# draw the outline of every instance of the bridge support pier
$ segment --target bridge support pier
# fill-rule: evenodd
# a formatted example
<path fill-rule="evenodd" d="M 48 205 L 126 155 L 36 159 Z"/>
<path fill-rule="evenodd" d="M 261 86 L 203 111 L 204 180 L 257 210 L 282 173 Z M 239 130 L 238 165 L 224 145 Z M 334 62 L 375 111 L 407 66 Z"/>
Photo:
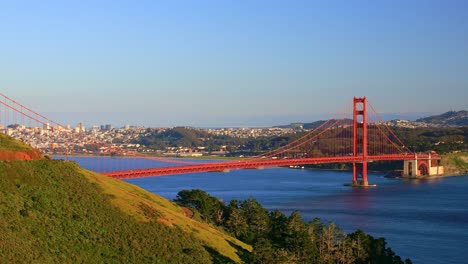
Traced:
<path fill-rule="evenodd" d="M 353 163 L 353 175 L 352 186 L 369 186 L 368 180 L 367 177 L 367 162 L 364 162 L 360 163 Z"/>
<path fill-rule="evenodd" d="M 368 137 L 367 122 L 367 101 L 366 97 L 360 98 L 354 97 L 353 102 L 353 156 L 362 160 L 362 162 L 353 162 L 353 177 L 351 186 L 369 186 L 367 176 Z"/>

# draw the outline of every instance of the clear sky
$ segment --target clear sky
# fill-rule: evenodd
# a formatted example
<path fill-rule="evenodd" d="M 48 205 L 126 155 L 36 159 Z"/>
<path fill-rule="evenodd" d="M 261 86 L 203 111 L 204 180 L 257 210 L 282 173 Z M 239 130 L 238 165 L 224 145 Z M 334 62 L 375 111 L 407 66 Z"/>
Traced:
<path fill-rule="evenodd" d="M 0 1 L 0 91 L 43 113 L 48 113 L 62 122 L 128 123 L 156 126 L 188 125 L 197 126 L 230 126 L 282 124 L 297 121 L 310 121 L 336 111 L 354 96 L 367 96 L 377 110 L 384 113 L 433 112 L 468 109 L 468 1 L 444 0 L 362 1 L 354 0 L 294 1 L 217 0 L 209 1 L 116 1 Z"/>

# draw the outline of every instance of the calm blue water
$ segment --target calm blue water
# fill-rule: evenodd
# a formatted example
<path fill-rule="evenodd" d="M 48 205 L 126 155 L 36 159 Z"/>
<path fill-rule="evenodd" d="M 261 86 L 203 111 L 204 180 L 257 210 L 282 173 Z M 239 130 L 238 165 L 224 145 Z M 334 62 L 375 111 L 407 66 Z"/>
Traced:
<path fill-rule="evenodd" d="M 351 172 L 345 172 L 291 169 L 283 168 L 273 168 L 262 170 L 241 170 L 228 173 L 202 173 L 126 180 L 131 183 L 169 199 L 174 199 L 178 191 L 185 189 L 202 189 L 227 202 L 233 199 L 244 199 L 253 196 L 268 209 L 279 209 L 288 214 L 294 210 L 299 210 L 306 221 L 318 216 L 325 222 L 331 220 L 347 232 L 351 232 L 359 228 L 377 237 L 385 237 L 389 245 L 396 253 L 404 258 L 410 257 L 414 263 L 466 263 L 466 243 L 468 243 L 468 176 L 449 177 L 430 180 L 400 180 L 384 178 L 381 174 L 369 174 L 369 182 L 379 185 L 374 188 L 354 188 L 342 186 L 351 180 Z M 89 168 L 97 166 L 87 158 L 76 158 L 79 163 Z M 141 161 L 142 166 L 152 166 L 155 162 Z"/>

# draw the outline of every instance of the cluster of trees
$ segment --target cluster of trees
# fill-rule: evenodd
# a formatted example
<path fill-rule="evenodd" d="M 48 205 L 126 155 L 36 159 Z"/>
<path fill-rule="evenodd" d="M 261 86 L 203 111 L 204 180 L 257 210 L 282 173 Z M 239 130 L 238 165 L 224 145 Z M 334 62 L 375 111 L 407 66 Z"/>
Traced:
<path fill-rule="evenodd" d="M 245 242 L 252 245 L 254 249 L 252 254 L 244 256 L 244 261 L 248 263 L 344 263 L 412 263 L 408 258 L 404 261 L 386 246 L 385 238 L 374 238 L 360 230 L 350 234 L 346 234 L 332 223 L 325 224 L 317 218 L 307 223 L 303 221 L 299 212 L 294 212 L 287 216 L 278 210 L 269 212 L 257 201 L 253 198 L 241 201 L 233 200 L 227 205 L 218 199 L 201 190 L 184 190 L 179 192 L 175 200 L 179 204 L 190 208 L 196 212 L 197 217 L 222 228 L 232 235 Z"/>
<path fill-rule="evenodd" d="M 222 135 L 218 136 L 212 135 L 200 129 L 184 127 L 173 127 L 175 128 L 168 129 L 162 132 L 154 131 L 149 130 L 149 135 L 144 136 L 135 142 L 156 149 L 163 150 L 168 147 L 205 147 L 209 150 L 219 150 L 220 147 L 225 145 L 232 146 L 242 145 L 244 141 L 241 139 Z"/>

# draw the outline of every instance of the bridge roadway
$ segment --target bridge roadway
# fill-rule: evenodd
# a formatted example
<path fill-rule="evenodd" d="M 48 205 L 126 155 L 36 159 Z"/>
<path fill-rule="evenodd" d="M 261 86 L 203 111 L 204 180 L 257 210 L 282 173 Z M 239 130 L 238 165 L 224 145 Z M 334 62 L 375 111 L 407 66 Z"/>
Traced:
<path fill-rule="evenodd" d="M 191 165 L 167 167 L 127 170 L 122 171 L 106 172 L 103 174 L 113 178 L 121 179 L 125 179 L 149 177 L 194 173 L 205 172 L 220 172 L 241 169 L 254 169 L 268 167 L 291 166 L 311 164 L 342 163 L 357 163 L 365 161 L 369 162 L 376 161 L 415 160 L 415 154 L 393 154 L 389 155 L 368 156 L 365 158 L 361 156 L 321 157 L 317 158 L 280 159 L 263 159 L 245 160 L 225 162 L 216 162 Z M 417 159 L 428 159 L 429 155 L 417 155 Z"/>

